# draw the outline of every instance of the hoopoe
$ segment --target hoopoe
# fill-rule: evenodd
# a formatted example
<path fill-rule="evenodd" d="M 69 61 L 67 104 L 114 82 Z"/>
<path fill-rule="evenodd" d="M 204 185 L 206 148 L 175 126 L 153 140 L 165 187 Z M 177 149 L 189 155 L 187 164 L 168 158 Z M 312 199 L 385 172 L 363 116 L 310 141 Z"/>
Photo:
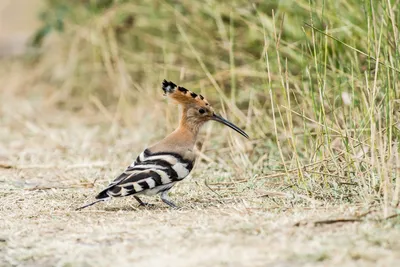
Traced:
<path fill-rule="evenodd" d="M 138 195 L 151 195 L 160 194 L 162 201 L 171 207 L 178 208 L 168 197 L 168 191 L 179 181 L 183 180 L 192 170 L 195 159 L 194 147 L 199 130 L 204 123 L 211 120 L 217 121 L 231 128 L 247 138 L 249 138 L 247 134 L 241 129 L 217 114 L 208 102 L 203 96 L 190 91 L 171 82 L 164 80 L 162 86 L 165 95 L 174 100 L 179 104 L 183 106 L 183 112 L 178 128 L 159 142 L 144 150 L 130 166 L 101 192 L 96 197 L 97 201 L 78 208 L 77 210 L 83 209 L 101 201 L 116 197 L 123 197 L 131 195 L 143 206 L 148 205 L 139 198 Z"/>

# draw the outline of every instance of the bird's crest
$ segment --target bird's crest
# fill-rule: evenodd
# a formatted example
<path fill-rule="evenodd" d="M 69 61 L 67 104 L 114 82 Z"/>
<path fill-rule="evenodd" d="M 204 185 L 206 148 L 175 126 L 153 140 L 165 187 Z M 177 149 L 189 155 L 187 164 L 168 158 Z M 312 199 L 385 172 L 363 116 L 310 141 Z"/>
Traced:
<path fill-rule="evenodd" d="M 164 92 L 164 96 L 165 95 L 173 99 L 180 104 L 186 105 L 191 104 L 196 104 L 202 106 L 209 106 L 209 104 L 207 100 L 201 95 L 199 95 L 183 87 L 178 86 L 172 82 L 170 81 L 164 80 L 162 84 L 162 88 Z"/>

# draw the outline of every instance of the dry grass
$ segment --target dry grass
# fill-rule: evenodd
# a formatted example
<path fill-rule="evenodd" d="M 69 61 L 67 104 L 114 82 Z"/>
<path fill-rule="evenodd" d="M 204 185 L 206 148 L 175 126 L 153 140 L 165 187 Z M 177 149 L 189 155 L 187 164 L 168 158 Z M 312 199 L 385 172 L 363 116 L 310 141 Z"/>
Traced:
<path fill-rule="evenodd" d="M 64 29 L 35 53 L 19 59 L 2 59 L 0 66 L 0 217 L 0 265 L 9 266 L 108 266 L 112 264 L 158 266 L 325 266 L 333 265 L 395 266 L 400 264 L 399 203 L 400 195 L 399 106 L 398 10 L 396 1 L 341 1 L 317 3 L 306 1 L 272 1 L 268 4 L 248 5 L 247 1 L 240 2 L 209 1 L 205 4 L 191 0 L 180 3 L 159 0 L 148 4 L 144 1 L 113 1 L 105 8 L 96 6 L 97 1 L 70 1 L 68 5 L 59 1 L 48 1 L 51 12 L 47 13 L 41 33 Z M 159 85 L 164 77 L 206 95 L 217 109 L 248 132 L 251 137 L 250 142 L 212 122 L 203 129 L 198 148 L 199 159 L 191 176 L 175 188 L 171 196 L 183 209 L 171 211 L 156 198 L 147 199 L 156 207 L 142 210 L 129 198 L 98 204 L 81 212 L 74 212 L 75 208 L 87 202 L 135 158 L 140 151 L 172 130 L 177 122 L 177 107 L 162 100 Z"/>
<path fill-rule="evenodd" d="M 172 197 L 183 208 L 177 211 L 169 209 L 156 198 L 148 198 L 156 207 L 147 209 L 138 208 L 136 202 L 129 198 L 99 204 L 81 212 L 75 212 L 75 208 L 88 201 L 121 170 L 125 167 L 142 148 L 156 139 L 157 135 L 145 135 L 146 130 L 153 126 L 137 122 L 136 133 L 120 127 L 110 133 L 110 124 L 102 115 L 85 112 L 77 113 L 46 106 L 44 99 L 34 100 L 12 95 L 3 90 L 2 95 L 1 125 L 0 210 L 0 250 L 1 266 L 108 266 L 116 264 L 123 266 L 139 265 L 144 266 L 326 266 L 339 264 L 345 266 L 397 266 L 400 262 L 400 235 L 396 218 L 379 222 L 373 221 L 384 216 L 379 208 L 360 222 L 323 225 L 313 225 L 312 221 L 342 218 L 352 218 L 372 208 L 364 204 L 346 204 L 336 205 L 329 200 L 313 200 L 297 192 L 284 190 L 280 182 L 259 183 L 255 181 L 231 182 L 229 170 L 212 168 L 207 162 L 200 162 L 191 176 L 173 190 Z"/>

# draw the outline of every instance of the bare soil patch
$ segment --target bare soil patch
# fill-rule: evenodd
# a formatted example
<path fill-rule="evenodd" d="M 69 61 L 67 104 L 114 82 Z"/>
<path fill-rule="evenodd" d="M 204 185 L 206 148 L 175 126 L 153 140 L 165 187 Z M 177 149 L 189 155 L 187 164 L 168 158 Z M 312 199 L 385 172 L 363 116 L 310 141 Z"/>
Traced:
<path fill-rule="evenodd" d="M 249 191 L 239 194 L 220 191 L 220 198 L 203 183 L 204 176 L 212 182 L 214 178 L 201 162 L 192 175 L 173 190 L 171 196 L 183 209 L 171 210 L 157 198 L 145 199 L 156 205 L 151 208 L 139 208 L 131 197 L 98 204 L 80 212 L 73 211 L 77 207 L 92 200 L 96 193 L 126 166 L 153 136 L 144 137 L 142 142 L 125 129 L 113 135 L 100 124 L 93 127 L 94 118 L 59 110 L 20 98 L 2 102 L 0 155 L 2 164 L 0 169 L 0 266 L 231 266 L 331 266 L 339 264 L 343 266 L 398 266 L 400 262 L 400 239 L 399 222 L 396 218 L 378 223 L 367 217 L 362 222 L 315 225 L 303 223 L 319 220 L 351 217 L 368 209 L 358 205 L 318 205 L 276 204 L 275 197 L 257 197 Z"/>

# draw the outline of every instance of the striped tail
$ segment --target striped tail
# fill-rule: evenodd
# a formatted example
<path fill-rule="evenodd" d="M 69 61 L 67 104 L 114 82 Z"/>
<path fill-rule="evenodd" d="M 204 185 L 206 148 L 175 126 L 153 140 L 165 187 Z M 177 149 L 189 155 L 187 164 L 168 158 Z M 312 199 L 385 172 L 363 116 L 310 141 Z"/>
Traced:
<path fill-rule="evenodd" d="M 74 210 L 77 211 L 78 211 L 91 206 L 99 202 L 105 201 L 108 199 L 106 198 L 102 198 L 104 199 L 100 199 L 93 202 L 85 205 Z"/>
<path fill-rule="evenodd" d="M 95 198 L 99 200 L 103 200 L 110 197 L 107 193 L 110 188 L 110 186 L 108 186 L 108 187 L 99 193 Z"/>

